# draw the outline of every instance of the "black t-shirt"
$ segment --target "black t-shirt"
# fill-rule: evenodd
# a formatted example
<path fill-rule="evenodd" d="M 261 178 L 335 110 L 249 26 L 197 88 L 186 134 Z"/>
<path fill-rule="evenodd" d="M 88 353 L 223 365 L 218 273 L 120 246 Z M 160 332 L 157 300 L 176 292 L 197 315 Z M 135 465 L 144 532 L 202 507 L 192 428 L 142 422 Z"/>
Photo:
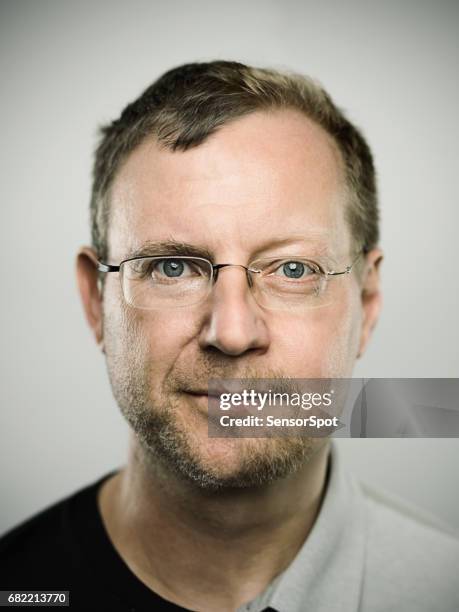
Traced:
<path fill-rule="evenodd" d="M 69 591 L 70 608 L 76 610 L 109 610 L 113 612 L 134 612 L 160 610 L 180 611 L 185 609 L 165 600 L 153 592 L 134 575 L 114 548 L 105 530 L 97 504 L 97 491 L 104 481 L 117 471 L 113 471 L 86 487 L 45 509 L 0 537 L 0 590 L 45 591 L 50 592 Z"/>

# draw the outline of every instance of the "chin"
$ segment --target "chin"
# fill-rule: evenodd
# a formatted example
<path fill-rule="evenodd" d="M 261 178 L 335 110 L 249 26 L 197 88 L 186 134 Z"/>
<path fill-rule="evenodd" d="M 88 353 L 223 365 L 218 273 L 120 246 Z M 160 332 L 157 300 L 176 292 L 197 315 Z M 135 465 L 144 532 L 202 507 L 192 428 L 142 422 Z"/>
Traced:
<path fill-rule="evenodd" d="M 230 477 L 237 474 L 250 457 L 260 453 L 262 443 L 266 441 L 262 439 L 257 440 L 246 438 L 206 438 L 195 450 L 196 460 L 206 469 L 221 477 Z"/>
<path fill-rule="evenodd" d="M 297 439 L 235 438 L 207 438 L 199 447 L 189 445 L 188 461 L 182 462 L 180 467 L 183 476 L 196 484 L 202 489 L 213 491 L 236 489 L 258 488 L 274 482 L 295 472 L 308 461 L 311 449 L 304 437 L 301 441 Z"/>

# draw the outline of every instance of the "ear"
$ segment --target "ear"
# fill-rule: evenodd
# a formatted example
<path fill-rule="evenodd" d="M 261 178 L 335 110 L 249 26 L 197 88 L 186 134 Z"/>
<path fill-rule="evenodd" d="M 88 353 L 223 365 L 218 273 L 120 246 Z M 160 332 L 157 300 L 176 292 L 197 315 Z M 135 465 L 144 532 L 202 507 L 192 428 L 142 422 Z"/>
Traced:
<path fill-rule="evenodd" d="M 96 342 L 104 353 L 103 334 L 103 325 L 102 294 L 99 288 L 97 265 L 97 257 L 94 249 L 87 247 L 82 247 L 77 254 L 76 267 L 77 281 L 82 302 L 87 321 L 93 332 Z"/>
<path fill-rule="evenodd" d="M 362 310 L 363 314 L 359 350 L 357 357 L 358 359 L 364 354 L 372 332 L 377 322 L 382 305 L 382 297 L 380 289 L 380 276 L 379 269 L 383 256 L 382 252 L 379 248 L 375 248 L 367 253 L 363 270 L 361 284 L 361 292 Z"/>

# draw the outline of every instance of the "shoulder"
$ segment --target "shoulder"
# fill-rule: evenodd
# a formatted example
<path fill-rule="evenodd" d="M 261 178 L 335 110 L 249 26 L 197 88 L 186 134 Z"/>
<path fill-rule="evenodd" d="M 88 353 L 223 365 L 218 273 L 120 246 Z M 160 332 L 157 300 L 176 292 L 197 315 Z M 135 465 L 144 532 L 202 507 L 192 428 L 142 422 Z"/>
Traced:
<path fill-rule="evenodd" d="M 90 512 L 97 488 L 108 475 L 100 479 L 51 504 L 6 532 L 0 538 L 0 588 L 41 588 L 54 585 L 48 583 L 52 577 L 53 582 L 59 582 L 59 578 L 71 573 L 70 567 L 77 528 L 76 522 L 85 520 Z"/>
<path fill-rule="evenodd" d="M 63 516 L 65 508 L 72 496 L 68 496 L 46 507 L 10 529 L 0 537 L 0 559 L 4 560 L 7 557 L 12 557 L 18 552 L 22 552 L 32 549 L 36 546 L 41 546 L 46 542 L 53 542 L 61 544 L 64 542 L 60 539 L 63 523 Z"/>
<path fill-rule="evenodd" d="M 459 608 L 459 589 L 456 575 L 459 564 L 459 534 L 444 523 L 394 495 L 382 490 L 376 489 L 364 483 L 358 483 L 367 511 L 367 542 L 365 576 L 366 594 L 374 594 L 371 609 L 398 610 L 403 600 L 405 610 L 430 610 L 445 611 Z M 376 607 L 378 601 L 382 604 L 380 608 Z"/>

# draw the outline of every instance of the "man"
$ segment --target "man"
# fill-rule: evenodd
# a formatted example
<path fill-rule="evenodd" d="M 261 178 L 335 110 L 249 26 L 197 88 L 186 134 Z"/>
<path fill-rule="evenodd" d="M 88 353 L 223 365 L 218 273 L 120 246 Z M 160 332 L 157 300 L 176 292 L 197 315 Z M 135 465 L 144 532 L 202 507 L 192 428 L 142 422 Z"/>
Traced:
<path fill-rule="evenodd" d="M 380 312 L 378 222 L 375 180 L 371 153 L 362 135 L 340 112 L 320 85 L 303 76 L 248 67 L 236 62 L 215 61 L 181 66 L 164 74 L 103 131 L 95 159 L 92 203 L 92 248 L 81 248 L 77 262 L 78 281 L 87 320 L 105 357 L 114 396 L 133 433 L 126 467 L 107 475 L 7 534 L 2 541 L 3 589 L 69 589 L 71 606 L 115 610 L 185 609 L 204 611 L 261 610 L 297 611 L 366 610 L 454 610 L 459 601 L 452 570 L 459 559 L 457 539 L 357 484 L 342 472 L 336 450 L 326 437 L 209 438 L 207 412 L 209 380 L 245 379 L 350 378 L 356 360 L 363 354 Z"/>

